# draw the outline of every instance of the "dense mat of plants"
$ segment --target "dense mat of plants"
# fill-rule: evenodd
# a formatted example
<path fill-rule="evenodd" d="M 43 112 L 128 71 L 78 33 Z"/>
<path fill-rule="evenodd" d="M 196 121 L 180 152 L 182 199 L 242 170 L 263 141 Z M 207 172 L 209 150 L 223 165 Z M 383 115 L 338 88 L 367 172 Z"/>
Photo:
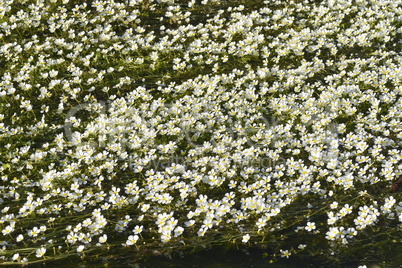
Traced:
<path fill-rule="evenodd" d="M 393 266 L 400 263 L 402 213 L 401 187 L 402 89 L 401 55 L 402 1 L 253 1 L 115 0 L 95 1 L 69 0 L 0 0 L 0 156 L 1 264 L 33 263 L 81 257 L 84 262 L 104 255 L 110 258 L 127 258 L 131 263 L 160 254 L 170 255 L 185 254 L 214 246 L 246 249 L 254 246 L 263 251 L 268 263 L 293 257 L 300 260 L 313 259 L 327 265 L 358 265 L 380 263 Z"/>

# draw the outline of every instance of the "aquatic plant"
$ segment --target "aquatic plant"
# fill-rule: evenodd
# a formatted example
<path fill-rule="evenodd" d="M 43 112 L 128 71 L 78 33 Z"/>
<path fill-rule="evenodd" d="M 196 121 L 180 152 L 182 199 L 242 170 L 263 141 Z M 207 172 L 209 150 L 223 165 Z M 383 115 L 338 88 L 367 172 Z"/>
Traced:
<path fill-rule="evenodd" d="M 262 247 L 268 261 L 314 257 L 329 265 L 340 265 L 346 261 L 358 265 L 381 261 L 395 266 L 401 259 L 390 251 L 401 246 L 402 201 L 398 181 L 401 174 L 401 106 L 401 31 L 402 12 L 401 1 L 235 1 L 129 0 L 125 1 L 31 0 L 5 0 L 0 3 L 0 188 L 2 265 L 33 263 L 80 257 L 85 261 L 100 256 L 123 256 L 130 252 L 130 261 L 135 262 L 153 255 L 185 253 L 216 246 L 232 248 Z"/>

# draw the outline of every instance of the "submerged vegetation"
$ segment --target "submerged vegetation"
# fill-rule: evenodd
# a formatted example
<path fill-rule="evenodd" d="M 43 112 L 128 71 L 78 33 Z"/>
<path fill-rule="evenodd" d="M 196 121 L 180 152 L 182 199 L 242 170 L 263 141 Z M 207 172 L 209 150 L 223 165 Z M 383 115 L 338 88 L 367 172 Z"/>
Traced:
<path fill-rule="evenodd" d="M 38 263 L 81 258 L 82 262 L 116 259 L 128 264 L 145 261 L 157 255 L 176 256 L 215 247 L 246 250 L 258 248 L 268 263 L 285 262 L 294 259 L 317 266 L 354 266 L 376 264 L 393 267 L 402 263 L 402 207 L 400 178 L 402 167 L 402 98 L 402 1 L 320 1 L 120 0 L 91 1 L 73 0 L 2 0 L 0 4 L 0 240 L 2 265 Z"/>

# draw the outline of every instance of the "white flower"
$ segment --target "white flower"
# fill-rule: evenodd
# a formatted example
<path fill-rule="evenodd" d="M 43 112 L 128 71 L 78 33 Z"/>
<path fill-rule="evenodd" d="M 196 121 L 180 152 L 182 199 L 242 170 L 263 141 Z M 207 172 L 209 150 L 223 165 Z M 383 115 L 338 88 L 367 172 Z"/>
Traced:
<path fill-rule="evenodd" d="M 331 227 L 329 231 L 326 234 L 326 239 L 331 240 L 335 240 L 336 237 L 337 239 L 339 235 L 339 231 L 337 227 Z"/>
<path fill-rule="evenodd" d="M 80 245 L 79 247 L 78 245 L 77 252 L 79 253 L 83 251 L 84 249 L 84 245 Z"/>
<path fill-rule="evenodd" d="M 314 222 L 308 222 L 306 227 L 305 228 L 306 230 L 310 232 L 311 231 L 315 229 L 316 229 L 316 227 Z"/>
<path fill-rule="evenodd" d="M 52 69 L 49 73 L 50 77 L 52 78 L 56 76 L 57 76 L 58 72 L 59 71 L 55 70 Z"/>
<path fill-rule="evenodd" d="M 292 254 L 287 250 L 283 251 L 281 248 L 280 253 L 281 251 L 281 257 L 283 257 L 290 258 L 288 257 Z"/>
<path fill-rule="evenodd" d="M 23 240 L 24 238 L 22 234 L 19 234 L 16 239 L 17 242 L 19 242 Z"/>
<path fill-rule="evenodd" d="M 139 238 L 139 236 L 137 235 L 130 235 L 128 238 L 127 242 L 125 243 L 129 246 L 135 244 Z"/>
<path fill-rule="evenodd" d="M 183 233 L 184 229 L 183 227 L 179 226 L 177 226 L 174 231 L 174 237 L 178 237 L 179 236 Z"/>
<path fill-rule="evenodd" d="M 107 236 L 105 233 L 103 236 L 99 237 L 99 243 L 101 243 L 101 244 L 106 242 L 107 240 Z"/>
<path fill-rule="evenodd" d="M 32 228 L 34 229 L 28 231 L 28 235 L 34 237 L 35 237 L 40 233 L 40 229 L 39 229 L 36 227 Z"/>
<path fill-rule="evenodd" d="M 17 253 L 13 255 L 12 260 L 15 261 L 19 258 L 19 253 Z"/>
<path fill-rule="evenodd" d="M 36 257 L 39 258 L 43 256 L 44 256 L 45 252 L 46 254 L 46 249 L 42 247 L 42 248 L 37 250 L 36 253 Z"/>
<path fill-rule="evenodd" d="M 299 244 L 298 248 L 302 250 L 308 245 L 303 244 Z"/>
<path fill-rule="evenodd" d="M 5 229 L 2 230 L 3 235 L 5 236 L 11 233 L 12 231 L 13 233 L 14 228 L 12 226 L 8 225 Z"/>
<path fill-rule="evenodd" d="M 249 233 L 248 235 L 247 233 L 245 236 L 244 234 L 242 241 L 243 243 L 247 243 L 249 241 L 250 237 Z"/>
<path fill-rule="evenodd" d="M 142 224 L 141 226 L 139 226 L 137 224 L 133 230 L 134 234 L 138 234 L 142 232 L 143 228 Z"/>
<path fill-rule="evenodd" d="M 333 225 L 337 220 L 337 218 L 335 217 L 329 217 L 327 221 L 327 222 L 329 225 Z"/>

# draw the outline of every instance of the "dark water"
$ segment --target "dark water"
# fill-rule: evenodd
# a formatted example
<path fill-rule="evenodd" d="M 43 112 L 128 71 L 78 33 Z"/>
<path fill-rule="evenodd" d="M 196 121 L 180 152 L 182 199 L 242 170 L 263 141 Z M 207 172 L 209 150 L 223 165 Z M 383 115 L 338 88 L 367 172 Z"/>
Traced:
<path fill-rule="evenodd" d="M 76 267 L 80 268 L 93 267 L 113 267 L 152 268 L 166 268 L 171 267 L 196 268 L 200 267 L 215 268 L 244 268 L 249 267 L 258 268 L 267 267 L 278 268 L 283 267 L 287 268 L 310 267 L 322 267 L 326 268 L 335 267 L 352 267 L 356 268 L 362 263 L 353 261 L 349 263 L 330 263 L 323 258 L 302 258 L 296 255 L 292 255 L 289 259 L 278 256 L 275 263 L 270 263 L 270 258 L 263 258 L 263 251 L 259 250 L 235 250 L 227 251 L 223 249 L 213 249 L 181 257 L 176 257 L 172 258 L 168 256 L 158 255 L 150 257 L 146 261 L 136 262 L 132 261 L 135 257 L 135 251 L 131 257 L 129 252 L 126 256 L 119 257 L 119 259 L 113 258 L 100 258 L 96 260 L 89 260 L 73 259 L 43 263 L 39 264 L 29 265 L 29 267 Z M 366 263 L 367 268 L 393 267 L 397 268 L 402 266 L 395 264 L 390 266 L 373 264 Z"/>
<path fill-rule="evenodd" d="M 78 258 L 41 263 L 30 265 L 27 267 L 75 267 L 79 268 L 94 267 L 113 267 L 152 268 L 184 267 L 187 268 L 197 267 L 220 268 L 228 268 L 232 267 L 236 268 L 255 267 L 271 267 L 275 268 L 284 267 L 294 268 L 299 267 L 319 267 L 319 266 L 306 263 L 295 262 L 294 258 L 284 259 L 283 260 L 279 259 L 277 263 L 270 263 L 270 258 L 262 258 L 262 252 L 228 251 L 217 249 L 211 249 L 199 253 L 181 257 L 171 257 L 162 255 L 149 257 L 146 261 L 135 262 L 131 259 L 135 259 L 134 252 L 132 257 L 128 254 L 123 258 L 116 259 L 112 258 L 100 258 L 97 260 L 82 260 Z"/>
<path fill-rule="evenodd" d="M 264 259 L 261 254 L 254 252 L 246 252 L 238 251 L 224 252 L 223 250 L 213 249 L 181 258 L 168 259 L 163 257 L 148 260 L 150 261 L 137 264 L 135 267 L 141 268 L 150 267 L 150 268 L 155 267 L 217 267 L 221 268 L 232 267 L 275 267 L 303 267 L 299 264 L 293 264 L 289 262 L 280 264 L 271 264 L 268 259 Z"/>

